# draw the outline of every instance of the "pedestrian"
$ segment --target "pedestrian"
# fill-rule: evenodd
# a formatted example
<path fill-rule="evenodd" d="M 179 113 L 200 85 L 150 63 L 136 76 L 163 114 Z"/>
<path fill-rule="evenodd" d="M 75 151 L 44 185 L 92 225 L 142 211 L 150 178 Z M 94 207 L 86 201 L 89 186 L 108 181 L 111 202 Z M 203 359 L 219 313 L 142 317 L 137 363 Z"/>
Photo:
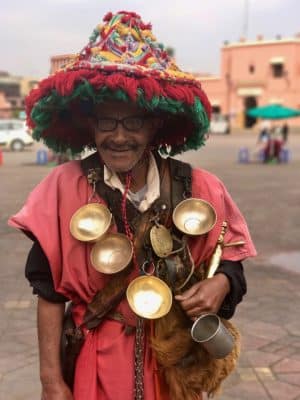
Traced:
<path fill-rule="evenodd" d="M 281 130 L 282 136 L 282 140 L 284 145 L 286 144 L 288 140 L 289 128 L 288 124 L 285 122 L 282 127 Z"/>
<path fill-rule="evenodd" d="M 282 137 L 282 132 L 280 127 L 276 125 L 272 127 L 268 141 L 267 141 L 264 153 L 264 162 L 271 162 L 276 161 L 274 162 L 280 163 L 280 156 L 282 149 L 283 144 Z"/>
<path fill-rule="evenodd" d="M 38 330 L 42 400 L 127 400 L 136 399 L 157 400 L 202 399 L 202 392 L 214 393 L 234 367 L 238 353 L 238 334 L 233 324 L 228 321 L 246 292 L 242 260 L 256 254 L 245 220 L 220 180 L 210 173 L 169 157 L 202 146 L 209 123 L 211 108 L 198 80 L 179 69 L 153 35 L 150 24 L 145 24 L 137 14 L 123 11 L 115 14 L 108 13 L 94 31 L 87 46 L 63 68 L 44 80 L 29 95 L 26 105 L 28 122 L 36 139 L 41 139 L 55 152 L 71 150 L 74 155 L 88 148 L 97 150 L 85 159 L 70 161 L 56 167 L 30 194 L 23 208 L 10 219 L 10 225 L 20 229 L 34 241 L 26 263 L 26 275 L 38 299 Z M 217 313 L 236 339 L 234 350 L 223 359 L 212 359 L 199 343 L 193 341 L 190 331 L 194 320 L 205 312 Z M 136 298 L 145 294 L 137 285 L 141 277 L 147 286 L 151 277 L 156 283 L 153 301 L 145 301 L 137 313 L 131 302 L 129 289 L 136 283 Z M 71 355 L 75 361 L 75 374 L 70 381 L 65 373 L 66 365 L 61 363 L 60 345 L 62 337 L 77 343 L 77 347 Z M 63 323 L 66 302 L 71 302 L 69 309 L 75 326 L 64 332 Z M 218 270 L 208 280 L 207 275 L 219 248 Z M 158 311 L 169 304 L 162 316 Z M 223 241 L 235 244 L 226 246 Z M 187 211 L 179 211 L 187 205 Z"/>

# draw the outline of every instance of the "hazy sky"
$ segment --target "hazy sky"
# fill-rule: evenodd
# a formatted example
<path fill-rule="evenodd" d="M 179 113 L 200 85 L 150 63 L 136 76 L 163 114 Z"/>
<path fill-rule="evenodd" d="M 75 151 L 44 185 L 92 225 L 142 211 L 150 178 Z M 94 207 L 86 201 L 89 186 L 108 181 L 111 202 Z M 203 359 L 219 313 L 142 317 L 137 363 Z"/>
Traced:
<path fill-rule="evenodd" d="M 5 70 L 13 74 L 41 77 L 48 75 L 49 69 L 49 59 L 51 55 L 78 52 L 86 44 L 93 29 L 99 23 L 106 12 L 123 10 L 134 11 L 140 14 L 145 22 L 152 22 L 154 35 L 164 44 L 175 48 L 177 61 L 181 68 L 192 71 L 219 73 L 219 50 L 224 40 L 236 41 L 245 33 L 245 14 L 246 4 L 248 4 L 248 39 L 255 39 L 257 34 L 263 34 L 266 39 L 273 39 L 278 34 L 288 38 L 300 31 L 300 0 L 145 0 L 25 0 L 1 0 L 0 11 L 0 45 L 1 55 L 0 70 Z"/>

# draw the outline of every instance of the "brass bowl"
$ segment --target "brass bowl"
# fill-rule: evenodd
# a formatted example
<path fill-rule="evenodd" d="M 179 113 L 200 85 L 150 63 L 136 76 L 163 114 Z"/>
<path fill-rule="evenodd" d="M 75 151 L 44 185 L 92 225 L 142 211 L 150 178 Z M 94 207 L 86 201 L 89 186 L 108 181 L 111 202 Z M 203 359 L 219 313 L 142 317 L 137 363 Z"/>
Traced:
<path fill-rule="evenodd" d="M 161 318 L 169 312 L 172 304 L 172 292 L 166 283 L 157 277 L 145 275 L 146 276 L 141 276 L 133 280 L 128 286 L 126 294 L 129 305 L 136 314 L 144 318 L 153 319 Z"/>
<path fill-rule="evenodd" d="M 195 198 L 189 198 L 180 202 L 174 209 L 172 218 L 175 225 L 180 231 L 188 235 L 192 235 L 192 236 L 205 234 L 211 230 L 214 226 L 216 222 L 216 212 L 211 204 L 204 200 Z"/>
<path fill-rule="evenodd" d="M 91 251 L 90 258 L 91 262 L 93 266 L 96 270 L 105 274 L 113 274 L 118 272 L 122 270 L 127 267 L 130 262 L 132 258 L 133 252 L 132 244 L 126 235 L 118 233 L 108 233 L 99 241 L 94 245 Z"/>
<path fill-rule="evenodd" d="M 70 222 L 70 231 L 73 237 L 81 241 L 86 242 L 95 242 L 105 234 L 109 228 L 112 220 L 112 215 L 106 206 L 102 204 L 96 203 L 90 203 L 78 209 L 73 215 Z"/>

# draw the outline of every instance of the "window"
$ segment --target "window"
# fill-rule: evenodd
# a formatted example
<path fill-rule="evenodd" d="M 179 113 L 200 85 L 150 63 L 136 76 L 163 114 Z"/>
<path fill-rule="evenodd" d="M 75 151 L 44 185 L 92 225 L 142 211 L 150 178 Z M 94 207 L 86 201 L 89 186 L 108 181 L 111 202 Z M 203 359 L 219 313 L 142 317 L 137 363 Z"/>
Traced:
<path fill-rule="evenodd" d="M 252 64 L 250 64 L 249 67 L 249 72 L 250 74 L 254 74 L 255 70 L 255 66 Z"/>
<path fill-rule="evenodd" d="M 284 76 L 284 64 L 282 63 L 272 63 L 271 67 L 272 69 L 274 79 L 275 78 L 279 78 Z"/>

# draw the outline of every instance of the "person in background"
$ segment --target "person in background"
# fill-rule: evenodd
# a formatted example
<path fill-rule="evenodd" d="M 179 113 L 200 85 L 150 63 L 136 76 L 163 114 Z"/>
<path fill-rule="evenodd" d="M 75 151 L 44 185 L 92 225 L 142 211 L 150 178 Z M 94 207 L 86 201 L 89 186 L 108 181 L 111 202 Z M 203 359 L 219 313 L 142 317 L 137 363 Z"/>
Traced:
<path fill-rule="evenodd" d="M 288 124 L 285 122 L 282 127 L 281 130 L 282 138 L 284 146 L 286 144 L 288 140 L 289 128 Z"/>
<path fill-rule="evenodd" d="M 264 153 L 264 160 L 266 163 L 271 161 L 275 161 L 279 163 L 281 162 L 280 157 L 283 144 L 282 136 L 281 127 L 277 125 L 274 125 L 271 129 L 269 138 L 266 144 L 265 150 Z"/>
<path fill-rule="evenodd" d="M 83 160 L 73 160 L 56 167 L 30 194 L 23 208 L 9 220 L 10 225 L 23 231 L 33 242 L 26 264 L 26 275 L 38 299 L 38 330 L 42 400 L 189 400 L 202 398 L 202 392 L 214 393 L 235 366 L 238 349 L 238 334 L 229 320 L 246 292 L 242 261 L 256 254 L 245 220 L 222 182 L 211 173 L 176 160 L 170 156 L 202 147 L 211 114 L 211 106 L 199 82 L 191 75 L 181 71 L 152 33 L 151 25 L 144 23 L 137 13 L 122 11 L 114 14 L 108 13 L 96 28 L 83 50 L 53 75 L 41 81 L 28 97 L 26 104 L 27 120 L 35 139 L 41 139 L 55 152 L 69 151 L 77 155 L 87 148 L 95 151 Z M 167 285 L 172 294 L 172 307 L 165 316 L 151 320 L 134 313 L 125 294 L 129 284 L 146 273 L 153 274 Z M 236 339 L 235 351 L 222 360 L 212 359 L 190 336 L 192 322 L 205 311 L 218 314 Z M 191 236 L 180 231 L 172 217 L 175 206 L 189 198 L 204 202 L 216 216 L 206 232 Z M 71 228 L 74 215 L 91 203 L 99 205 L 112 217 L 104 236 L 95 244 L 78 237 Z M 75 363 L 75 374 L 71 382 L 65 378 L 60 352 L 65 305 L 71 301 L 71 312 L 81 343 Z M 123 267 L 116 271 L 111 269 L 111 262 L 107 261 L 105 272 L 92 255 L 97 246 L 102 246 L 105 238 L 116 237 L 130 244 L 131 258 L 126 262 L 126 252 L 118 249 L 118 242 L 110 248 L 110 252 L 119 251 L 118 261 Z M 223 239 L 239 245 L 224 247 L 219 267 L 213 277 L 207 279 L 206 271 L 217 245 L 225 222 L 228 228 Z M 90 234 L 98 224 L 93 214 L 78 222 L 77 232 Z M 171 246 L 167 251 L 164 246 L 171 237 Z M 151 239 L 153 231 L 158 234 L 158 240 Z"/>

